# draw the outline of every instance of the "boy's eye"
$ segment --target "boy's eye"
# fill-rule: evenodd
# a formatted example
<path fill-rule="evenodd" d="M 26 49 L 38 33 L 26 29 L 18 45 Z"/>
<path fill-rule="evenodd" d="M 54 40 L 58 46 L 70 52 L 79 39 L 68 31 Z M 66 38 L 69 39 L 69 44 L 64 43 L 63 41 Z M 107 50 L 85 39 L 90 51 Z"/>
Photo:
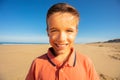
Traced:
<path fill-rule="evenodd" d="M 73 30 L 67 30 L 67 32 L 73 32 Z"/>
<path fill-rule="evenodd" d="M 51 32 L 56 32 L 58 30 L 51 30 Z"/>

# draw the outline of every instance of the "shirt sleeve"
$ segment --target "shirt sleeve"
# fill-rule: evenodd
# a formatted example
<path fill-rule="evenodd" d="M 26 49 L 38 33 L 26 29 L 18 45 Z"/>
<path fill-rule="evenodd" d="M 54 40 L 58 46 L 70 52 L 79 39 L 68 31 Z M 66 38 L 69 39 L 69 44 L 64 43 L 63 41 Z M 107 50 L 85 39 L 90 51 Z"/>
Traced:
<path fill-rule="evenodd" d="M 88 67 L 90 68 L 88 70 L 89 80 L 100 80 L 98 75 L 95 69 L 94 65 L 90 59 L 88 59 L 89 63 Z"/>
<path fill-rule="evenodd" d="M 33 61 L 28 73 L 25 79 L 26 80 L 35 80 L 35 74 L 34 76 L 35 68 L 35 62 Z"/>

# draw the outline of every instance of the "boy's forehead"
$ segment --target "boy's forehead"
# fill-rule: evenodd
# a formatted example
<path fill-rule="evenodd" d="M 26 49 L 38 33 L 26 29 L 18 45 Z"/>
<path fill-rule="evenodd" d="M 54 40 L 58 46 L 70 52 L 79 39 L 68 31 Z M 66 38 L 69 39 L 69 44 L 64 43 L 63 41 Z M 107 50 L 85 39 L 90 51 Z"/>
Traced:
<path fill-rule="evenodd" d="M 74 15 L 69 13 L 64 13 L 58 12 L 56 13 L 55 13 L 50 16 L 49 17 L 47 21 L 47 26 L 48 24 L 49 29 L 52 28 L 57 27 L 55 26 L 60 26 L 64 27 L 68 26 L 71 27 L 69 26 L 73 27 L 71 26 L 76 27 L 78 26 L 79 19 Z"/>
<path fill-rule="evenodd" d="M 53 13 L 50 17 L 54 16 L 58 16 L 62 18 L 63 17 L 65 17 L 63 16 L 74 18 L 72 17 L 76 17 L 78 16 L 71 14 L 73 13 L 63 12 L 55 12 L 57 13 Z"/>
<path fill-rule="evenodd" d="M 55 13 L 48 18 L 47 22 L 49 23 L 49 21 L 52 22 L 53 21 L 58 22 L 56 21 L 62 22 L 64 21 L 68 23 L 71 22 L 70 23 L 75 21 L 78 22 L 79 22 L 79 20 L 76 16 L 69 13 L 64 13 L 58 12 L 60 13 Z M 70 22 L 68 22 L 68 21 L 69 21 Z"/>

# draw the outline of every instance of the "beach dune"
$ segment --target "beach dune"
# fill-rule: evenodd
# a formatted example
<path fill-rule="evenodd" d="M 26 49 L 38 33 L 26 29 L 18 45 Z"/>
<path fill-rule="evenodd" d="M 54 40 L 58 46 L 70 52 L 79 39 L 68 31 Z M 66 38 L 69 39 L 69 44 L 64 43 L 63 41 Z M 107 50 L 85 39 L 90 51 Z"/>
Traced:
<path fill-rule="evenodd" d="M 49 44 L 23 44 L 21 45 L 0 45 L 0 80 L 24 80 L 26 76 L 32 62 L 35 58 L 47 52 L 47 51 L 50 46 Z M 75 46 L 76 50 L 80 52 L 80 53 L 85 55 L 89 57 L 90 57 L 94 64 L 97 72 L 98 72 L 99 75 L 101 80 L 120 80 L 120 43 L 96 43 L 92 44 L 75 44 Z"/>

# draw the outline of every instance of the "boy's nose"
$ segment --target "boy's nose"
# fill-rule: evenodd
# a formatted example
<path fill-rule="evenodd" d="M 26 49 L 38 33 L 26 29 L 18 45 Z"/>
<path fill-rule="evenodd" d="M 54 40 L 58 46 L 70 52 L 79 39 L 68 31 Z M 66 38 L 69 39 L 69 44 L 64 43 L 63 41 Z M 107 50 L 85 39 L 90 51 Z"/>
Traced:
<path fill-rule="evenodd" d="M 58 40 L 59 42 L 63 42 L 66 41 L 66 37 L 67 37 L 65 33 L 66 32 L 60 32 L 58 36 Z"/>

